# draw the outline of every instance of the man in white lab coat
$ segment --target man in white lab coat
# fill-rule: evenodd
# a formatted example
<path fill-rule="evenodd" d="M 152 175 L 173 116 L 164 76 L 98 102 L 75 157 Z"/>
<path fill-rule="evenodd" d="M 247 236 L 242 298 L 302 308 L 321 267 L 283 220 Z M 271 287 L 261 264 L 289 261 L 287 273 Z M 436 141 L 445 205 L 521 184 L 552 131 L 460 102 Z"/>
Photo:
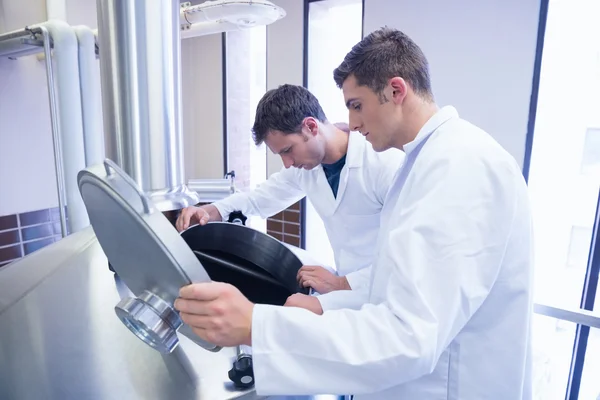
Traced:
<path fill-rule="evenodd" d="M 329 310 L 320 315 L 302 308 L 253 305 L 232 286 L 220 283 L 203 283 L 183 287 L 176 303 L 184 321 L 202 338 L 228 347 L 240 343 L 252 345 L 256 390 L 260 394 L 354 393 L 355 399 L 436 400 L 527 400 L 531 399 L 530 325 L 532 305 L 532 245 L 531 218 L 526 184 L 515 160 L 484 131 L 460 118 L 453 107 L 438 108 L 434 103 L 426 59 L 419 47 L 400 31 L 384 28 L 370 34 L 355 46 L 334 73 L 337 84 L 342 88 L 350 116 L 350 127 L 360 131 L 378 152 L 393 147 L 404 150 L 406 157 L 385 200 L 376 261 L 373 265 L 368 302 L 358 309 Z M 362 293 L 349 291 L 348 296 Z"/>
<path fill-rule="evenodd" d="M 337 275 L 320 266 L 304 266 L 299 273 L 299 280 L 302 285 L 311 287 L 321 294 L 339 290 L 348 290 L 367 285 L 371 274 L 368 269 L 374 260 L 376 241 L 380 223 L 380 211 L 394 175 L 404 159 L 404 153 L 395 149 L 382 153 L 376 152 L 360 133 L 345 131 L 337 124 L 330 123 L 316 97 L 303 87 L 292 85 L 283 85 L 266 93 L 258 103 L 253 130 L 254 142 L 259 145 L 265 142 L 271 151 L 281 156 L 284 166 L 280 172 L 273 174 L 253 191 L 235 194 L 213 204 L 200 207 L 189 207 L 183 210 L 175 225 L 180 231 L 188 228 L 190 224 L 226 220 L 231 212 L 238 210 L 248 216 L 258 216 L 266 218 L 284 210 L 307 195 L 324 223 L 332 248 L 337 267 Z M 288 305 L 297 305 L 309 308 L 336 307 L 337 294 L 330 294 L 318 298 L 296 296 L 288 300 Z"/>

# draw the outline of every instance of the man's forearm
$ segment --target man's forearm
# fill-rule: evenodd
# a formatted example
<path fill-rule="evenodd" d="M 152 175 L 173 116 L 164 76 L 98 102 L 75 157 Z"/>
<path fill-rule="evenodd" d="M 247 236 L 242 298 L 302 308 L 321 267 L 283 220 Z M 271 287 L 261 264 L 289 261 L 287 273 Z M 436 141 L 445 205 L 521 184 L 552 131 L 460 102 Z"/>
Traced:
<path fill-rule="evenodd" d="M 209 216 L 209 221 L 221 221 L 224 219 L 223 218 L 216 206 L 212 204 L 202 206 L 203 210 L 204 209 L 208 212 Z"/>

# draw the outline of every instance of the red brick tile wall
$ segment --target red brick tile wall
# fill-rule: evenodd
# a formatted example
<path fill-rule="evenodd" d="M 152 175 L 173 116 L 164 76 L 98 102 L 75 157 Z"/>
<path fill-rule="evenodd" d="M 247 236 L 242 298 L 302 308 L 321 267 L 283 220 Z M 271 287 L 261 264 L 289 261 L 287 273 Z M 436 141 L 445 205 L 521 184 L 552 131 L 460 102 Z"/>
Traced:
<path fill-rule="evenodd" d="M 267 233 L 277 239 L 289 244 L 300 247 L 301 241 L 301 212 L 300 201 L 291 206 L 287 209 L 267 219 Z"/>
<path fill-rule="evenodd" d="M 52 208 L 17 214 L 0 216 L 0 268 L 61 239 L 61 231 L 59 213 L 59 208 Z"/>

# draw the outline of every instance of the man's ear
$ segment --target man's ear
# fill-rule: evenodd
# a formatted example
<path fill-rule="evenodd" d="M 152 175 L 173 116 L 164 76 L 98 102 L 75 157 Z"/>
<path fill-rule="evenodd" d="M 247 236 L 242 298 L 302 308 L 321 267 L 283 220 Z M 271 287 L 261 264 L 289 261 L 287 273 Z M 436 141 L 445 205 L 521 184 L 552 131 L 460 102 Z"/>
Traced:
<path fill-rule="evenodd" d="M 389 86 L 391 90 L 391 100 L 398 104 L 403 102 L 406 97 L 408 93 L 408 86 L 406 82 L 403 78 L 399 77 L 395 77 L 389 80 Z"/>
<path fill-rule="evenodd" d="M 313 117 L 306 117 L 303 122 L 303 126 L 307 127 L 306 128 L 306 134 L 310 133 L 311 136 L 316 136 L 318 133 L 318 129 L 319 129 L 318 125 L 318 121 Z"/>

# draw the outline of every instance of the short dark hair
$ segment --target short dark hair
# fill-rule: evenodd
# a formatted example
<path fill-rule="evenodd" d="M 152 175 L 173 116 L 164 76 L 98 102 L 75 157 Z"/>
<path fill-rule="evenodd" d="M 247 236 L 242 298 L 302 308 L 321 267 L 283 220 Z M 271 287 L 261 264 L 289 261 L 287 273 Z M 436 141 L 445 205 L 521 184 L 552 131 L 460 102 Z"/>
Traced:
<path fill-rule="evenodd" d="M 424 54 L 417 44 L 400 30 L 384 27 L 371 33 L 354 46 L 341 63 L 334 71 L 334 79 L 339 89 L 350 75 L 354 75 L 358 85 L 368 87 L 380 95 L 390 79 L 397 76 L 403 78 L 412 88 L 415 93 L 428 100 L 433 102 L 428 62 Z"/>
<path fill-rule="evenodd" d="M 305 88 L 301 86 L 286 84 L 274 89 L 270 90 L 263 96 L 259 102 L 256 110 L 255 121 L 252 130 L 254 140 L 257 146 L 264 142 L 266 137 L 270 131 L 277 130 L 286 134 L 299 133 L 301 128 L 301 124 L 306 117 L 312 117 L 324 123 L 327 119 L 326 116 L 316 97 Z"/>

